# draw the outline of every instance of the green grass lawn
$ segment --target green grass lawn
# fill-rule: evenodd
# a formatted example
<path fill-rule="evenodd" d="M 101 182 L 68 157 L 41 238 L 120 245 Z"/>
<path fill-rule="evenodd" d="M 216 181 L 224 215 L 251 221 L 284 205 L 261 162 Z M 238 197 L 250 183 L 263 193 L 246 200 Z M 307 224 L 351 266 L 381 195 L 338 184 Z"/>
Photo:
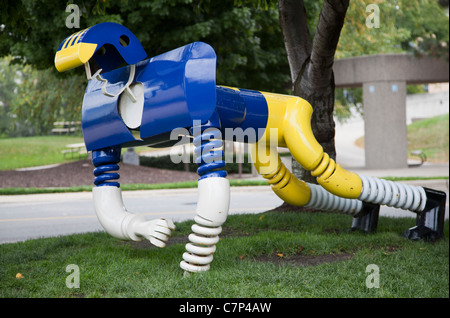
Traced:
<path fill-rule="evenodd" d="M 95 185 L 86 185 L 84 186 L 63 187 L 47 188 L 0 188 L 0 195 L 19 195 L 32 194 L 55 193 L 80 192 L 90 192 Z M 146 190 L 169 189 L 194 188 L 198 187 L 198 180 L 188 181 L 168 183 L 148 184 L 121 184 L 121 188 L 123 191 Z M 229 179 L 230 186 L 267 186 L 268 184 L 266 180 L 258 180 L 236 179 Z M 441 177 L 447 179 L 449 177 Z"/>
<path fill-rule="evenodd" d="M 66 162 L 72 159 L 65 159 L 62 152 L 66 147 L 67 144 L 78 143 L 83 143 L 83 137 L 67 136 L 36 136 L 34 137 L 6 138 L 0 138 L 0 170 L 10 170 L 20 168 L 53 164 Z"/>
<path fill-rule="evenodd" d="M 449 162 L 449 114 L 447 114 L 417 121 L 408 126 L 408 152 L 418 149 L 421 149 L 432 162 Z"/>
<path fill-rule="evenodd" d="M 0 245 L 0 297 L 75 297 L 142 297 L 231 298 L 266 297 L 270 298 L 303 297 L 361 298 L 370 297 L 408 298 L 449 297 L 449 222 L 445 224 L 446 238 L 434 243 L 412 242 L 401 237 L 401 233 L 416 222 L 411 218 L 392 219 L 380 217 L 377 234 L 367 234 L 346 231 L 351 224 L 351 217 L 345 215 L 325 213 L 268 212 L 260 214 L 231 215 L 225 224 L 210 271 L 185 277 L 179 266 L 184 250 L 185 241 L 193 221 L 179 222 L 171 240 L 175 242 L 162 249 L 155 248 L 144 242 L 126 242 L 115 239 L 102 232 L 33 240 L 17 243 Z M 66 280 L 72 272 L 66 272 L 66 267 L 71 264 L 78 265 L 80 272 L 80 288 L 67 288 Z M 370 263 L 379 267 L 379 288 L 368 288 L 365 283 L 370 274 L 365 270 Z M 325 257 L 327 261 L 314 265 L 306 265 L 305 260 L 321 260 Z M 18 273 L 22 275 L 21 279 L 15 278 Z"/>

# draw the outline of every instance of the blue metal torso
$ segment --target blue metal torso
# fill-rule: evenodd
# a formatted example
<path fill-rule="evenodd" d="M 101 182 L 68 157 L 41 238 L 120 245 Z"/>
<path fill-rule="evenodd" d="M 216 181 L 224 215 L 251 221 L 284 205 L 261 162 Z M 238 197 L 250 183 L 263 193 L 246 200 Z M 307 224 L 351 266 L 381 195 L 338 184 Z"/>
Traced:
<path fill-rule="evenodd" d="M 209 119 L 215 110 L 216 93 L 215 76 L 215 70 L 216 58 L 214 50 L 207 44 L 200 42 L 193 43 L 136 64 L 136 73 L 132 83 L 142 83 L 144 87 L 144 106 L 142 122 L 140 128 L 140 138 L 144 140 L 143 144 L 148 144 L 153 138 L 170 132 L 175 128 L 192 126 L 193 120 L 199 120 L 203 123 Z M 103 82 L 93 78 L 88 84 L 83 101 L 82 120 L 83 133 L 88 151 L 98 149 L 120 145 L 131 142 L 140 142 L 133 135 L 123 122 L 118 111 L 118 103 L 119 97 L 104 96 L 101 89 Z M 107 91 L 113 94 L 121 89 L 127 81 L 130 70 L 130 66 L 104 73 L 100 76 L 108 81 Z"/>
<path fill-rule="evenodd" d="M 101 88 L 103 83 L 93 78 L 88 84 L 84 97 L 82 111 L 82 129 L 86 147 L 88 151 L 122 145 L 123 143 L 135 141 L 135 139 L 130 131 L 123 122 L 118 110 L 118 102 L 119 96 L 113 97 L 105 96 L 102 92 Z M 124 86 L 126 82 L 116 80 L 126 73 L 126 68 L 123 68 L 103 74 L 103 78 L 107 79 L 110 84 L 107 88 L 112 92 L 118 90 Z"/>
<path fill-rule="evenodd" d="M 215 110 L 216 98 L 215 82 L 216 56 L 211 46 L 201 42 L 196 42 L 150 59 L 147 66 L 137 71 L 136 80 L 144 85 L 145 93 L 145 104 L 141 129 L 141 138 L 145 139 L 154 136 L 169 132 L 178 127 L 191 127 L 194 119 L 204 123 L 209 119 Z"/>
<path fill-rule="evenodd" d="M 127 145 L 148 145 L 169 140 L 169 134 L 173 129 L 181 127 L 188 128 L 192 127 L 194 121 L 198 121 L 202 124 L 213 118 L 215 123 L 224 133 L 225 128 L 240 128 L 244 130 L 248 128 L 265 129 L 267 123 L 268 111 L 266 100 L 260 92 L 241 89 L 239 91 L 224 87 L 216 86 L 216 56 L 214 50 L 207 44 L 200 42 L 195 42 L 152 58 L 137 63 L 133 83 L 142 83 L 144 90 L 144 104 L 141 124 L 139 128 L 140 138 L 136 139 L 121 118 L 118 108 L 119 96 L 113 97 L 107 96 L 102 93 L 103 82 L 93 78 L 88 84 L 83 101 L 82 120 L 83 133 L 86 145 L 88 151 Z M 101 74 L 102 78 L 108 81 L 107 92 L 113 95 L 121 90 L 127 82 L 130 72 L 130 65 Z"/>
<path fill-rule="evenodd" d="M 261 92 L 251 90 L 243 89 L 236 90 L 225 87 L 217 86 L 216 92 L 217 96 L 216 105 L 221 124 L 221 129 L 232 128 L 232 129 L 239 128 L 245 131 L 248 127 L 256 130 L 260 129 L 264 130 L 266 128 L 268 116 L 268 108 L 267 103 Z"/>

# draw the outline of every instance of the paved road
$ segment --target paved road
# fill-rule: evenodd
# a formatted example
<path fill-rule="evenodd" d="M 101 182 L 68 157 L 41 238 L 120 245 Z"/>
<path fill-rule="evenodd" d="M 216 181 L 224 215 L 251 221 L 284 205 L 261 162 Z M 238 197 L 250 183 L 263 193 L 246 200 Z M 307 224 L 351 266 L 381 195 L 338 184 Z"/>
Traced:
<path fill-rule="evenodd" d="M 0 243 L 23 241 L 29 239 L 98 231 L 103 231 L 95 214 L 91 193 L 62 193 L 19 196 L 0 196 Z M 163 217 L 171 218 L 175 223 L 194 218 L 197 198 L 197 189 L 179 189 L 175 190 L 127 191 L 123 192 L 124 204 L 128 211 L 144 215 L 150 219 Z M 260 186 L 258 187 L 231 187 L 230 214 L 253 213 L 258 213 L 272 209 L 283 203 L 272 191 L 269 187 Z M 408 211 L 386 207 L 382 207 L 379 215 L 384 216 L 410 217 L 414 218 L 415 214 Z M 446 216 L 448 219 L 448 200 Z M 415 225 L 413 219 L 411 225 Z"/>
<path fill-rule="evenodd" d="M 364 136 L 364 122 L 362 118 L 356 118 L 351 121 L 347 123 L 343 124 L 336 122 L 335 133 L 335 144 L 337 156 L 336 157 L 336 162 L 342 166 L 348 168 L 364 168 L 365 164 L 365 153 L 364 149 L 357 147 L 354 142 L 357 139 Z"/>
<path fill-rule="evenodd" d="M 0 196 L 0 243 L 12 242 L 41 237 L 46 237 L 103 230 L 96 217 L 91 193 L 65 193 L 63 194 L 49 194 L 18 196 Z M 145 215 L 150 219 L 163 217 L 171 218 L 174 222 L 178 222 L 194 218 L 197 199 L 197 189 L 183 189 L 179 190 L 123 191 L 124 204 L 128 211 Z M 243 213 L 257 213 L 269 210 L 281 205 L 282 201 L 273 193 L 269 187 L 233 187 L 231 191 L 230 208 L 230 214 Z"/>

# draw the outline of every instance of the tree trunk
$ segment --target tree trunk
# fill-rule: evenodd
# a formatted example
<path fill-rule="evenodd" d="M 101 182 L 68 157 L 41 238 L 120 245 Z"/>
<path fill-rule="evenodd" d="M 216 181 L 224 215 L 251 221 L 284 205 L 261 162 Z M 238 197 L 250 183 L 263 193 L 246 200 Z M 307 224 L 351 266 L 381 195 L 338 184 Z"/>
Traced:
<path fill-rule="evenodd" d="M 306 11 L 302 0 L 279 0 L 279 14 L 280 24 L 283 35 L 286 50 L 291 74 L 292 88 L 294 92 L 294 85 L 299 75 L 301 78 L 306 61 L 310 59 L 311 49 L 310 36 L 306 19 Z"/>
<path fill-rule="evenodd" d="M 312 105 L 313 109 L 311 124 L 314 135 L 318 141 L 323 147 L 325 152 L 329 154 L 331 158 L 336 159 L 336 153 L 334 140 L 335 132 L 335 125 L 333 117 L 334 101 L 334 92 L 335 88 L 333 70 L 334 57 L 347 9 L 349 4 L 349 0 L 334 1 L 330 0 L 325 0 L 321 10 L 313 42 L 311 47 L 308 29 L 306 22 L 306 11 L 302 0 L 279 0 L 280 22 L 290 67 L 294 95 L 304 98 Z M 317 183 L 310 173 L 301 167 L 297 162 L 293 162 L 293 172 L 298 178 L 311 183 Z"/>

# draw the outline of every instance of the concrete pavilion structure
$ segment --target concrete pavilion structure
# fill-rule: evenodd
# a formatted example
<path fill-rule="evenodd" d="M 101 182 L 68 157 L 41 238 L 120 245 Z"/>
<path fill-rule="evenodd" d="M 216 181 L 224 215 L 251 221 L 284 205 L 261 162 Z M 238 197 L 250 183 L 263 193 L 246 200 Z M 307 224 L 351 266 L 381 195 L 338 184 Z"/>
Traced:
<path fill-rule="evenodd" d="M 425 57 L 420 58 L 407 54 L 381 54 L 342 59 L 334 61 L 335 87 L 352 87 L 363 86 L 363 98 L 365 133 L 365 167 L 372 169 L 407 168 L 408 151 L 407 145 L 406 102 L 406 85 L 411 84 L 421 84 L 449 82 L 449 63 L 441 59 Z"/>

